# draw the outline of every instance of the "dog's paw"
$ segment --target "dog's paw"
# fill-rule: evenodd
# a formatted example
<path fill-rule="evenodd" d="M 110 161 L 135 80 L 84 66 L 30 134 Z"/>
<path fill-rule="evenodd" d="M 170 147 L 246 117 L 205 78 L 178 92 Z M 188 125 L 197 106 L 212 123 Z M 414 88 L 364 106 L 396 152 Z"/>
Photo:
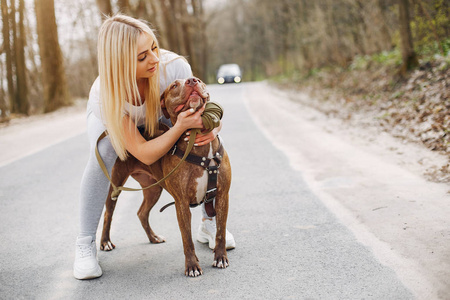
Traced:
<path fill-rule="evenodd" d="M 154 244 L 162 243 L 166 242 L 166 240 L 164 236 L 158 235 L 154 235 L 150 237 L 150 243 L 156 243 Z"/>
<path fill-rule="evenodd" d="M 196 277 L 202 275 L 203 273 L 202 269 L 197 265 L 198 266 L 191 267 L 186 269 L 185 274 L 186 276 L 191 277 Z"/>
<path fill-rule="evenodd" d="M 220 256 L 222 257 L 215 258 L 212 265 L 213 267 L 222 268 L 224 269 L 228 267 L 229 266 L 229 262 L 227 257 L 225 256 Z"/>
<path fill-rule="evenodd" d="M 106 242 L 101 242 L 100 249 L 104 251 L 110 251 L 114 249 L 115 247 L 115 245 L 110 241 L 104 241 Z"/>

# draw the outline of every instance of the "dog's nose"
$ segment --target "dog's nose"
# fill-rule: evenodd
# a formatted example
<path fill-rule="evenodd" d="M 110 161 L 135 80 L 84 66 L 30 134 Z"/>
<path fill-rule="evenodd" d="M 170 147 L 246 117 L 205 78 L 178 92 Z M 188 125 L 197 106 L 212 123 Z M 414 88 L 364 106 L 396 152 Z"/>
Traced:
<path fill-rule="evenodd" d="M 198 80 L 195 78 L 190 78 L 186 80 L 185 85 L 193 87 L 194 86 L 198 83 Z"/>

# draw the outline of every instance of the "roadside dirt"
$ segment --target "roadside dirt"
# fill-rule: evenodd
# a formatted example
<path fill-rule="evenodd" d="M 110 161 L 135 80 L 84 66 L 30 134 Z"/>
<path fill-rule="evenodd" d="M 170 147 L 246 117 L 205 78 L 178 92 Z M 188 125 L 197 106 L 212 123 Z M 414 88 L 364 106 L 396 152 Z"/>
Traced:
<path fill-rule="evenodd" d="M 447 156 L 431 151 L 422 145 L 395 138 L 375 127 L 358 127 L 353 124 L 318 111 L 305 104 L 314 100 L 307 94 L 292 90 L 286 91 L 275 89 L 267 84 L 254 84 L 247 89 L 246 99 L 247 105 L 255 120 L 271 142 L 288 156 L 293 167 L 299 171 L 318 198 L 336 215 L 338 219 L 352 231 L 358 240 L 372 250 L 375 256 L 383 263 L 395 270 L 399 277 L 415 294 L 418 299 L 446 299 L 450 293 L 450 225 L 448 217 L 450 213 L 450 188 L 448 184 L 431 182 L 425 178 L 424 172 L 435 166 L 441 166 L 447 162 Z"/>
<path fill-rule="evenodd" d="M 16 160 L 39 151 L 49 146 L 60 142 L 66 139 L 80 134 L 86 130 L 86 100 L 77 100 L 73 106 L 62 108 L 52 113 L 35 115 L 27 117 L 13 118 L 7 123 L 0 123 L 0 147 L 1 151 L 0 160 L 0 166 L 5 165 Z"/>

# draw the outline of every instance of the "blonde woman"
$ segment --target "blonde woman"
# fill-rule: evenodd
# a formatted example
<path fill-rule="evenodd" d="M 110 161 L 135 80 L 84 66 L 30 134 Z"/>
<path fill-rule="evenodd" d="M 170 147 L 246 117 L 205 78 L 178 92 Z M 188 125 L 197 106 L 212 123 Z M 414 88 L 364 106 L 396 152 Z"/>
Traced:
<path fill-rule="evenodd" d="M 89 279 L 102 276 L 102 271 L 97 259 L 96 234 L 98 225 L 109 188 L 109 181 L 104 175 L 95 157 L 95 147 L 98 138 L 106 128 L 109 135 L 98 143 L 98 149 L 110 173 L 117 157 L 125 160 L 128 152 L 147 165 L 151 164 L 166 154 L 186 130 L 192 128 L 202 128 L 201 114 L 203 109 L 197 112 L 186 111 L 180 114 L 175 125 L 163 135 L 149 141 L 145 140 L 140 133 L 138 127 L 153 133 L 160 118 L 160 94 L 174 79 L 192 77 L 191 67 L 184 59 L 173 53 L 159 49 L 158 42 L 152 30 L 142 21 L 123 15 L 116 15 L 105 20 L 100 29 L 98 40 L 98 53 L 99 75 L 92 86 L 87 107 L 87 129 L 90 142 L 90 156 L 82 178 L 80 197 L 80 230 L 76 242 L 76 252 L 74 266 L 74 277 L 78 279 Z M 215 219 L 208 219 L 203 207 L 203 219 L 199 231 L 203 241 L 206 236 L 215 237 Z M 202 146 L 212 141 L 220 130 L 220 126 L 208 134 L 198 136 L 195 143 Z M 227 231 L 227 248 L 234 248 L 235 244 L 233 236 Z"/>

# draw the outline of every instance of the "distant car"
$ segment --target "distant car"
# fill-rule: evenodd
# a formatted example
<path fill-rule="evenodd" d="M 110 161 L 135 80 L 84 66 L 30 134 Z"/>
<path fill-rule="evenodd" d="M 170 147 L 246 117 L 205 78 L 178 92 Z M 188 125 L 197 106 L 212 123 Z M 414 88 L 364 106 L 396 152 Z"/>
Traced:
<path fill-rule="evenodd" d="M 242 78 L 242 74 L 240 68 L 237 64 L 224 64 L 219 67 L 219 69 L 217 73 L 217 81 L 219 84 L 228 83 L 237 83 L 241 82 Z"/>

